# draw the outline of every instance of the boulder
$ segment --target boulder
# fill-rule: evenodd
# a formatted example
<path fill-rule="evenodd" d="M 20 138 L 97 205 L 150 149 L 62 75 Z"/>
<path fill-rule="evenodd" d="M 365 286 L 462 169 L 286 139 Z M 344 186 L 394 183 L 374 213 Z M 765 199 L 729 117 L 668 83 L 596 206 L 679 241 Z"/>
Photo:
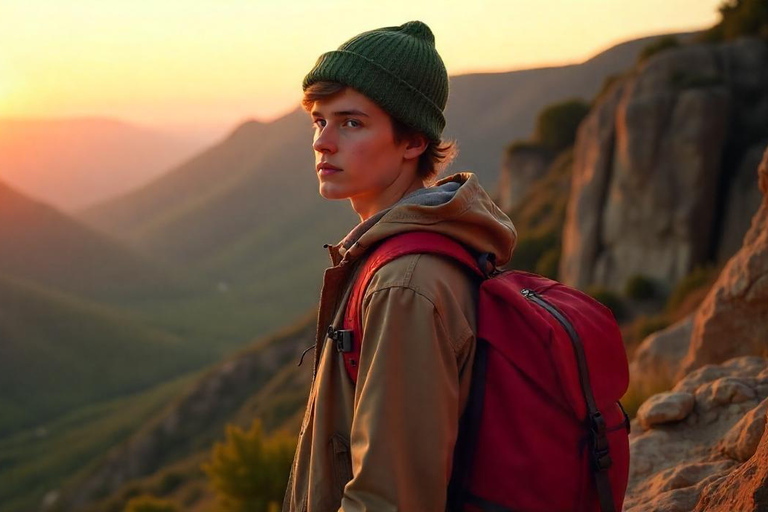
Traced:
<path fill-rule="evenodd" d="M 635 351 L 630 366 L 630 377 L 632 381 L 632 388 L 643 396 L 647 396 L 653 393 L 669 389 L 678 373 L 681 361 L 688 352 L 693 324 L 693 314 L 660 331 L 656 332 L 645 338 Z"/>
<path fill-rule="evenodd" d="M 686 392 L 665 392 L 654 395 L 642 404 L 637 413 L 637 418 L 642 427 L 647 429 L 653 426 L 683 420 L 692 411 L 695 403 L 694 395 Z"/>
<path fill-rule="evenodd" d="M 730 360 L 720 365 L 708 365 L 693 372 L 680 381 L 672 391 L 655 395 L 646 401 L 638 412 L 638 421 L 630 440 L 630 475 L 625 502 L 625 511 L 692 511 L 699 501 L 713 492 L 711 486 L 739 468 L 745 460 L 751 461 L 761 439 L 768 400 L 768 359 L 760 357 L 742 357 Z"/>

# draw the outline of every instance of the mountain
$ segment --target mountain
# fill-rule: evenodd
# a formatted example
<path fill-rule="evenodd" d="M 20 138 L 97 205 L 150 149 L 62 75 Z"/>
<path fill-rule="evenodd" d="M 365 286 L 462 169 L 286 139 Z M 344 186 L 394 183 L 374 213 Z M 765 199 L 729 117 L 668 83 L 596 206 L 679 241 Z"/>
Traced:
<path fill-rule="evenodd" d="M 139 318 L 128 312 L 0 273 L 0 409 L 0 438 L 22 427 L 37 426 L 72 408 L 144 389 L 199 366 L 206 355 L 188 346 L 178 336 L 144 326 Z"/>
<path fill-rule="evenodd" d="M 65 211 L 72 211 L 106 199 L 146 183 L 201 148 L 202 143 L 195 140 L 173 136 L 154 130 L 111 119 L 93 118 L 47 119 L 7 119 L 0 119 L 0 178 L 27 195 L 44 201 Z"/>
<path fill-rule="evenodd" d="M 87 473 L 63 488 L 57 505 L 64 510 L 96 510 L 100 511 L 123 510 L 124 505 L 119 498 L 116 503 L 91 503 L 130 482 L 124 489 L 133 496 L 140 487 L 135 480 L 161 469 L 180 465 L 185 473 L 194 473 L 191 478 L 171 470 L 166 473 L 174 488 L 186 485 L 188 479 L 199 481 L 204 478 L 199 467 L 199 460 L 208 456 L 211 444 L 220 438 L 226 424 L 234 423 L 247 428 L 254 417 L 261 417 L 266 430 L 284 428 L 293 433 L 298 431 L 312 373 L 312 356 L 306 356 L 302 368 L 296 365 L 304 349 L 313 343 L 315 327 L 315 311 L 309 311 L 293 325 L 260 340 L 211 368 L 203 375 L 179 398 L 157 415 L 130 439 L 113 450 Z"/>
<path fill-rule="evenodd" d="M 173 277 L 173 273 L 155 264 L 108 236 L 89 228 L 54 208 L 25 196 L 4 183 L 0 182 L 0 239 L 4 240 L 0 247 L 0 273 L 11 275 L 77 294 L 104 299 L 163 295 L 178 288 L 180 282 Z"/>

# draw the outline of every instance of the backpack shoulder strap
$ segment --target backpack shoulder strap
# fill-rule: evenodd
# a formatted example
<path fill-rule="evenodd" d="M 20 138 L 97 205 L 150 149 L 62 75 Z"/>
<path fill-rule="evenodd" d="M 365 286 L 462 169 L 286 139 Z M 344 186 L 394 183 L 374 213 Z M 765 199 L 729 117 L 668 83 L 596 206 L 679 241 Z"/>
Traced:
<path fill-rule="evenodd" d="M 357 274 L 345 311 L 343 331 L 335 331 L 337 349 L 342 353 L 346 369 L 353 383 L 357 383 L 358 363 L 361 349 L 362 333 L 362 303 L 366 289 L 376 271 L 387 263 L 403 255 L 417 253 L 427 253 L 448 256 L 460 262 L 480 276 L 485 276 L 474 256 L 461 244 L 448 236 L 432 232 L 422 231 L 410 231 L 387 238 L 372 249 L 370 254 L 362 264 L 363 266 Z M 345 343 L 340 343 L 341 336 L 347 336 Z"/>

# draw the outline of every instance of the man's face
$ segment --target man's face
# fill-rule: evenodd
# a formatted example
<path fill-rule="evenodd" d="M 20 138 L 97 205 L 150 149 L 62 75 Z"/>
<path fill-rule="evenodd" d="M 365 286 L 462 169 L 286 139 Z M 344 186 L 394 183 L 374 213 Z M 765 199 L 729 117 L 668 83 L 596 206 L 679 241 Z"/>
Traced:
<path fill-rule="evenodd" d="M 404 141 L 395 145 L 390 115 L 367 97 L 348 86 L 343 91 L 332 96 L 315 102 L 311 111 L 314 129 L 313 143 L 320 194 L 327 199 L 342 199 L 349 198 L 361 203 L 375 202 L 377 197 L 398 178 L 403 168 L 403 159 L 408 143 Z M 338 171 L 323 170 L 324 163 L 342 169 Z"/>

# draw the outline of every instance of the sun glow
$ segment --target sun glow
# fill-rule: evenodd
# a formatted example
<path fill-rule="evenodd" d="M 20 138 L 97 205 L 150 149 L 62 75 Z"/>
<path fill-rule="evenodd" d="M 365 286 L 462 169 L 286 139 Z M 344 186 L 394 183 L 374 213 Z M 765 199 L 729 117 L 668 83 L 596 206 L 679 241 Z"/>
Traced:
<path fill-rule="evenodd" d="M 638 0 L 625 2 L 550 0 L 542 4 L 518 0 L 446 0 L 436 3 L 393 0 L 387 3 L 332 0 L 319 4 L 310 0 L 292 0 L 281 3 L 249 0 L 213 1 L 168 0 L 154 3 L 105 0 L 98 2 L 63 2 L 59 0 L 28 0 L 24 2 L 0 2 L 0 116 L 64 117 L 89 115 L 108 116 L 152 125 L 218 123 L 229 125 L 246 116 L 268 121 L 296 107 L 301 97 L 300 81 L 322 51 L 331 50 L 353 35 L 364 30 L 419 19 L 430 24 L 450 75 L 578 63 L 613 45 L 635 37 L 674 31 L 704 28 L 715 22 L 717 0 Z"/>

